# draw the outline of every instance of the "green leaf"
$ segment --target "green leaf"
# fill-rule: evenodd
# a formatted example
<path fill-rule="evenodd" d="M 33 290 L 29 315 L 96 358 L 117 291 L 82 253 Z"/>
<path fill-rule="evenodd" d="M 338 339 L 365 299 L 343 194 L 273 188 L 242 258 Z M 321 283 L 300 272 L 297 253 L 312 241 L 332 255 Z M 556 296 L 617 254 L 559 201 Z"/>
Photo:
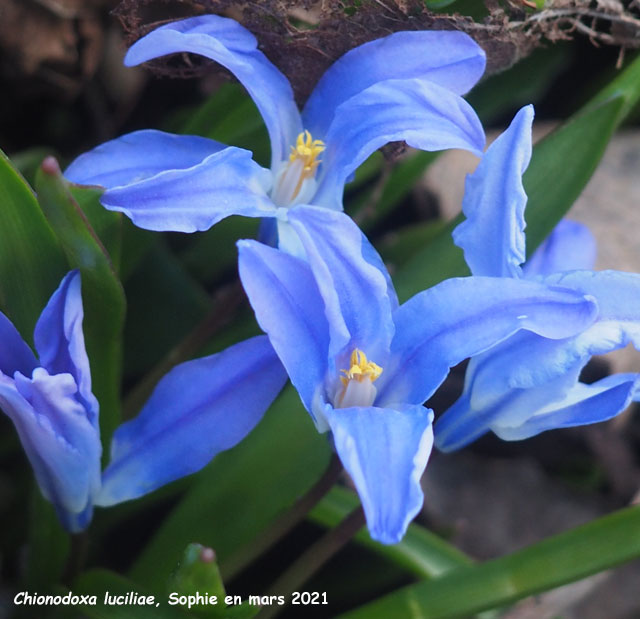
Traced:
<path fill-rule="evenodd" d="M 146 370 L 166 354 L 206 315 L 210 305 L 210 299 L 205 291 L 186 271 L 166 245 L 161 237 L 154 244 L 140 261 L 136 269 L 130 276 L 126 286 L 127 296 L 130 307 L 125 328 L 125 375 L 136 374 Z"/>
<path fill-rule="evenodd" d="M 601 159 L 607 144 L 616 129 L 635 105 L 640 97 L 640 56 L 609 85 L 569 120 L 534 146 L 531 162 L 523 180 L 529 197 L 526 212 L 528 253 L 532 252 L 565 214 L 583 189 Z M 399 296 L 402 300 L 449 277 L 465 276 L 469 273 L 461 250 L 453 245 L 450 232 L 462 220 L 461 215 L 447 225 L 432 242 L 416 254 L 398 273 L 394 279 Z"/>
<path fill-rule="evenodd" d="M 242 238 L 256 238 L 260 222 L 259 218 L 235 217 L 229 217 L 218 223 L 208 231 L 191 235 L 191 239 L 187 248 L 179 254 L 179 258 L 189 272 L 201 282 L 208 285 L 217 278 L 226 275 L 231 271 L 235 274 L 237 273 L 237 254 L 236 240 Z"/>
<path fill-rule="evenodd" d="M 138 599 L 143 597 L 147 598 L 153 594 L 137 583 L 131 581 L 113 572 L 102 569 L 94 569 L 83 574 L 74 582 L 72 592 L 76 595 L 95 596 L 96 605 L 86 604 L 82 606 L 82 616 L 91 619 L 144 619 L 184 619 L 191 616 L 179 606 L 168 606 L 166 595 L 155 596 L 153 603 L 144 605 L 128 603 L 128 604 L 117 603 L 105 604 L 105 595 L 108 591 L 109 596 L 126 596 L 132 594 L 136 594 Z"/>
<path fill-rule="evenodd" d="M 123 214 L 104 209 L 99 200 L 103 192 L 101 189 L 70 184 L 69 189 L 73 197 L 106 251 L 116 273 L 119 273 L 122 253 L 123 239 Z"/>
<path fill-rule="evenodd" d="M 176 592 L 178 595 L 197 596 L 193 599 L 198 600 L 198 595 L 206 596 L 210 604 L 196 603 L 191 608 L 191 612 L 199 616 L 217 618 L 234 618 L 238 619 L 253 617 L 259 612 L 260 607 L 250 605 L 246 602 L 242 604 L 227 606 L 225 602 L 226 593 L 216 559 L 215 554 L 212 549 L 194 543 L 188 545 L 177 569 L 170 578 L 168 589 L 168 593 Z M 212 605 L 212 597 L 217 603 Z"/>
<path fill-rule="evenodd" d="M 183 499 L 162 524 L 131 570 L 131 577 L 150 588 L 163 587 L 167 576 L 180 557 L 185 545 L 194 541 L 215 549 L 224 576 L 226 562 L 232 560 L 234 552 L 241 552 L 258 534 L 299 496 L 309 489 L 325 470 L 331 450 L 325 439 L 318 434 L 308 414 L 302 409 L 297 392 L 290 385 L 282 393 L 257 427 L 244 441 L 231 450 L 220 455 L 203 471 Z"/>
<path fill-rule="evenodd" d="M 177 568 L 170 578 L 168 590 L 177 592 L 181 594 L 192 594 L 199 592 L 222 599 L 225 595 L 225 590 L 220 573 L 214 551 L 198 543 L 192 543 L 187 546 Z"/>
<path fill-rule="evenodd" d="M 109 255 L 70 191 L 69 185 L 62 177 L 56 161 L 52 158 L 45 160 L 36 176 L 36 185 L 39 203 L 61 244 L 71 267 L 81 270 L 84 313 L 83 328 L 87 350 L 91 365 L 93 391 L 100 404 L 100 424 L 103 441 L 108 444 L 112 433 L 120 419 L 121 339 L 125 308 L 125 301 L 123 289 L 114 271 Z"/>
<path fill-rule="evenodd" d="M 478 565 L 460 568 L 435 579 L 406 587 L 342 616 L 351 619 L 370 619 L 394 617 L 418 617 L 426 619 L 440 619 L 471 615 L 480 611 L 510 604 L 522 598 L 578 580 L 640 556 L 640 507 L 636 506 L 622 510 L 546 540 L 515 553 Z"/>
<path fill-rule="evenodd" d="M 188 118 L 180 127 L 179 133 L 200 135 L 227 144 L 248 149 L 254 154 L 254 159 L 262 165 L 269 166 L 270 148 L 270 143 L 264 122 L 255 105 L 244 89 L 239 84 L 226 84 L 221 87 L 203 104 L 188 114 Z"/>
<path fill-rule="evenodd" d="M 395 564 L 421 579 L 429 579 L 460 567 L 470 565 L 472 561 L 456 548 L 417 524 L 411 524 L 402 542 L 392 545 L 384 545 L 372 540 L 367 530 L 363 529 L 357 533 L 354 539 L 364 546 L 389 559 Z M 308 517 L 311 521 L 326 527 L 333 527 L 338 524 L 359 505 L 359 500 L 355 494 L 341 487 L 334 487 L 310 513 Z"/>
<path fill-rule="evenodd" d="M 0 194 L 2 198 L 0 205 L 0 306 L 27 342 L 32 342 L 32 334 L 36 321 L 51 295 L 68 269 L 64 255 L 40 208 L 33 192 L 5 155 L 0 150 Z"/>

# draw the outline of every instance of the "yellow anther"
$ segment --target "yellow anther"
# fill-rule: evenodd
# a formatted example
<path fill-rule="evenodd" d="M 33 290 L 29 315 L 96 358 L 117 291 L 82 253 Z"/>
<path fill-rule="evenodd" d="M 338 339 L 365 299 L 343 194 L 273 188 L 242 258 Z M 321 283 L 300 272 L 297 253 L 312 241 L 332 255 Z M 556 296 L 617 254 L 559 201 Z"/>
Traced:
<path fill-rule="evenodd" d="M 356 348 L 353 351 L 350 358 L 350 366 L 349 370 L 343 369 L 340 371 L 346 375 L 339 378 L 345 387 L 350 380 L 355 380 L 361 383 L 365 378 L 369 378 L 373 382 L 382 374 L 383 368 L 371 361 L 368 361 L 364 352 Z"/>
<path fill-rule="evenodd" d="M 296 145 L 291 147 L 290 162 L 300 159 L 303 163 L 303 174 L 308 177 L 314 173 L 320 162 L 318 156 L 326 149 L 323 141 L 318 139 L 313 140 L 309 131 L 305 130 L 297 136 Z"/>

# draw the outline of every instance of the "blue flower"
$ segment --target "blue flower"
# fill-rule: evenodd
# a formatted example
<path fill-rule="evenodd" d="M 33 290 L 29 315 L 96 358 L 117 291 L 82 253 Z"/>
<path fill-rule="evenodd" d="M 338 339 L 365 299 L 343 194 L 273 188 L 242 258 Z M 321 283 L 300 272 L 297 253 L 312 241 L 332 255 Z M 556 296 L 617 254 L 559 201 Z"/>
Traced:
<path fill-rule="evenodd" d="M 229 69 L 246 88 L 264 119 L 271 140 L 271 165 L 268 171 L 253 161 L 250 152 L 200 137 L 176 135 L 150 130 L 138 131 L 106 143 L 76 159 L 64 173 L 72 182 L 105 186 L 102 202 L 107 208 L 125 213 L 137 225 L 146 229 L 190 232 L 206 229 L 229 215 L 278 218 L 281 247 L 298 246 L 285 221 L 287 208 L 300 202 L 341 210 L 343 187 L 358 166 L 375 150 L 390 141 L 405 140 L 409 145 L 425 150 L 461 148 L 480 153 L 484 145 L 484 133 L 474 110 L 460 97 L 472 87 L 484 71 L 485 53 L 468 35 L 453 31 L 399 32 L 352 49 L 332 65 L 318 83 L 302 112 L 298 112 L 289 82 L 257 48 L 256 38 L 234 20 L 210 14 L 167 24 L 143 37 L 129 49 L 124 63 L 130 67 L 171 53 L 190 52 L 208 57 Z"/>
<path fill-rule="evenodd" d="M 111 463 L 101 476 L 101 446 L 98 421 L 98 403 L 91 390 L 91 378 L 82 329 L 83 313 L 79 273 L 73 270 L 62 281 L 39 318 L 33 334 L 38 360 L 7 317 L 0 313 L 0 405 L 14 424 L 43 494 L 54 505 L 61 524 L 72 533 L 88 527 L 95 505 L 109 505 L 138 497 L 166 483 L 200 469 L 217 453 L 236 444 L 253 428 L 285 382 L 286 375 L 265 336 L 250 339 L 215 355 L 184 363 L 176 367 L 162 379 L 139 415 L 116 430 L 111 447 Z"/>
<path fill-rule="evenodd" d="M 571 291 L 558 291 L 536 282 L 504 278 L 471 277 L 447 280 L 400 305 L 381 259 L 351 219 L 342 213 L 311 206 L 296 206 L 288 217 L 304 248 L 306 260 L 253 241 L 239 241 L 239 267 L 241 279 L 261 328 L 265 331 L 319 431 L 331 430 L 335 448 L 359 493 L 372 537 L 385 544 L 400 541 L 409 523 L 422 506 L 423 496 L 419 481 L 432 447 L 432 411 L 422 406 L 446 377 L 450 367 L 524 328 L 550 338 L 564 338 L 584 329 L 593 319 L 594 303 Z"/>
<path fill-rule="evenodd" d="M 460 448 L 490 430 L 505 440 L 524 439 L 549 429 L 592 423 L 609 419 L 625 409 L 634 396 L 638 385 L 638 374 L 613 375 L 588 385 L 579 381 L 580 372 L 592 355 L 605 353 L 632 343 L 640 348 L 640 275 L 613 271 L 592 271 L 596 245 L 588 229 L 573 222 L 563 221 L 523 268 L 525 258 L 524 211 L 527 198 L 520 179 L 530 160 L 533 108 L 529 106 L 520 110 L 509 128 L 490 146 L 474 174 L 468 177 L 463 209 L 467 218 L 454 232 L 455 241 L 464 251 L 466 260 L 474 275 L 509 277 L 516 281 L 533 280 L 589 296 L 597 302 L 598 312 L 594 323 L 572 337 L 553 341 L 532 333 L 520 332 L 488 351 L 470 360 L 462 396 L 435 424 L 436 445 L 445 452 Z M 566 315 L 560 321 L 567 324 L 573 319 Z"/>

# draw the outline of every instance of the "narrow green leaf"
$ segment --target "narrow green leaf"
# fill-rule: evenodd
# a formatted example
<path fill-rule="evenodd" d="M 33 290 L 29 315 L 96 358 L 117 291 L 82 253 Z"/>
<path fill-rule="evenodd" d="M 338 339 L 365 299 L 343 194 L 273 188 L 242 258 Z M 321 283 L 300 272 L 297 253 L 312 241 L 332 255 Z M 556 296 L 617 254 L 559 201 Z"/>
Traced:
<path fill-rule="evenodd" d="M 471 560 L 456 548 L 417 524 L 411 524 L 401 542 L 394 545 L 384 545 L 372 540 L 366 529 L 363 529 L 354 536 L 357 542 L 383 556 L 408 572 L 422 579 L 429 579 L 462 566 L 471 565 Z M 334 487 L 310 513 L 308 517 L 311 521 L 326 527 L 334 527 L 359 505 L 359 500 L 355 494 L 341 487 Z"/>
<path fill-rule="evenodd" d="M 308 414 L 302 409 L 297 392 L 290 385 L 280 396 L 251 435 L 233 449 L 220 455 L 199 475 L 197 481 L 161 526 L 132 568 L 131 577 L 154 590 L 163 586 L 167 575 L 178 560 L 185 546 L 193 541 L 214 548 L 224 575 L 226 561 L 248 544 L 277 516 L 313 485 L 325 469 L 329 460 L 330 448 L 326 440 L 318 434 Z"/>
<path fill-rule="evenodd" d="M 441 619 L 471 615 L 480 611 L 510 604 L 522 598 L 575 581 L 633 559 L 640 557 L 640 507 L 636 506 L 622 510 L 546 540 L 515 553 L 479 565 L 459 568 L 435 579 L 406 587 L 342 616 L 352 619 L 370 619 L 394 617 L 419 617 L 423 619 Z"/>
<path fill-rule="evenodd" d="M 32 342 L 32 334 L 36 321 L 51 295 L 68 269 L 64 255 L 40 208 L 33 192 L 5 155 L 0 150 L 0 194 L 2 198 L 0 205 L 0 308 L 12 320 L 26 342 Z"/>
<path fill-rule="evenodd" d="M 100 403 L 100 425 L 104 442 L 108 444 L 111 434 L 120 420 L 121 338 L 125 308 L 124 293 L 106 250 L 72 195 L 67 182 L 62 177 L 56 159 L 50 158 L 44 162 L 36 176 L 36 184 L 39 202 L 58 238 L 72 268 L 77 268 L 81 271 L 84 309 L 85 316 L 83 326 L 87 351 L 91 365 L 93 390 Z"/>
<path fill-rule="evenodd" d="M 104 247 L 116 273 L 120 270 L 123 240 L 123 215 L 106 209 L 101 205 L 99 199 L 103 192 L 97 188 L 70 184 L 69 189 L 73 197 L 95 233 Z"/>
<path fill-rule="evenodd" d="M 527 250 L 532 252 L 565 214 L 583 189 L 601 159 L 607 144 L 616 129 L 636 104 L 640 96 L 640 57 L 638 57 L 614 80 L 580 111 L 534 147 L 531 162 L 523 180 L 529 197 L 526 213 L 527 225 Z M 462 251 L 453 245 L 450 232 L 462 219 L 461 215 L 447 225 L 435 239 L 413 257 L 394 277 L 399 297 L 404 299 L 447 278 L 467 275 L 469 271 L 464 262 Z"/>

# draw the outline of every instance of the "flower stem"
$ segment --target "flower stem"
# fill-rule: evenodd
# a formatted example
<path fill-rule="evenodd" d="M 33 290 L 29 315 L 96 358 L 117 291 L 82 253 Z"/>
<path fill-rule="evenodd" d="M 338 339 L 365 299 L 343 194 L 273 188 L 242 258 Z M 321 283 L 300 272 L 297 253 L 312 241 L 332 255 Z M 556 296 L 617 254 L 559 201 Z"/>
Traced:
<path fill-rule="evenodd" d="M 73 581 L 83 568 L 87 557 L 88 547 L 88 534 L 86 530 L 82 532 L 70 535 L 70 546 L 69 553 L 61 580 L 64 585 L 71 587 Z"/>
<path fill-rule="evenodd" d="M 262 554 L 281 539 L 298 524 L 329 491 L 337 481 L 342 472 L 343 468 L 338 456 L 334 453 L 323 475 L 309 491 L 297 500 L 295 504 L 272 523 L 270 527 L 261 533 L 259 537 L 226 562 L 222 569 L 224 581 L 229 581 L 247 567 L 254 559 Z"/>
<path fill-rule="evenodd" d="M 284 595 L 286 604 L 290 600 L 292 592 L 296 591 L 300 586 L 306 582 L 340 550 L 341 550 L 364 525 L 365 521 L 363 508 L 360 506 L 349 514 L 338 526 L 328 532 L 315 543 L 308 548 L 297 560 L 293 562 L 275 582 L 266 595 Z M 278 614 L 285 606 L 272 605 L 263 608 L 258 615 L 258 619 L 270 619 Z"/>

